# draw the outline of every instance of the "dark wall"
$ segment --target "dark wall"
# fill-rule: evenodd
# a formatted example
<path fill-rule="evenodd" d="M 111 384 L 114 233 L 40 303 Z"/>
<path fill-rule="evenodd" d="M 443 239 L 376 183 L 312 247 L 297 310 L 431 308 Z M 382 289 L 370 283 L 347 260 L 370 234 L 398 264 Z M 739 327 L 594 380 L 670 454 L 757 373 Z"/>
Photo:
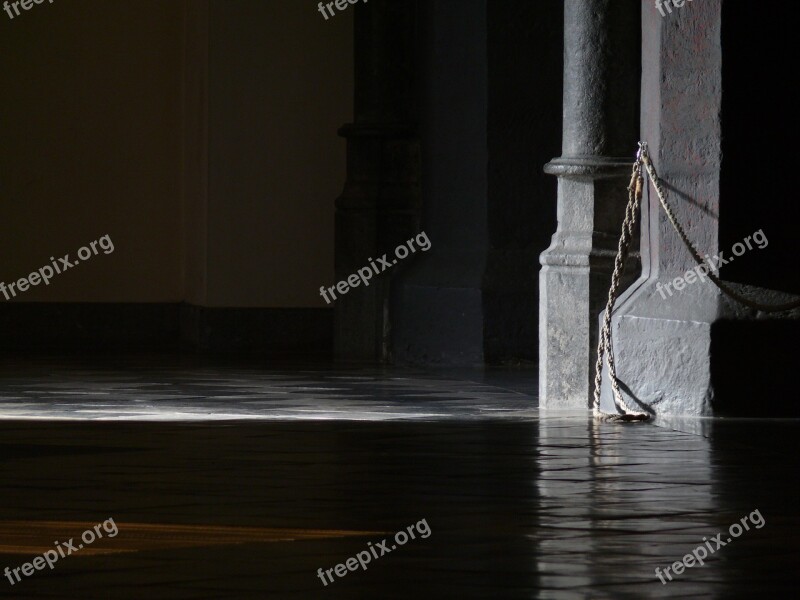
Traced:
<path fill-rule="evenodd" d="M 486 213 L 487 167 L 486 117 L 487 111 L 486 0 L 422 0 L 418 3 L 420 15 L 419 43 L 421 172 L 422 178 L 422 228 L 429 236 L 432 248 L 396 276 L 393 292 L 394 321 L 393 326 L 394 361 L 401 363 L 483 365 L 483 319 L 481 299 L 481 285 L 487 253 Z"/>
<path fill-rule="evenodd" d="M 722 142 L 723 156 L 721 180 L 720 248 L 730 257 L 732 245 L 761 229 L 769 242 L 764 250 L 749 250 L 721 270 L 724 279 L 800 294 L 800 270 L 797 266 L 796 248 L 797 228 L 800 221 L 800 203 L 790 179 L 795 168 L 793 161 L 797 155 L 788 123 L 796 113 L 796 97 L 786 89 L 788 82 L 796 76 L 791 61 L 795 55 L 798 18 L 792 11 L 776 11 L 736 0 L 723 2 L 723 77 Z"/>
<path fill-rule="evenodd" d="M 543 173 L 542 166 L 561 152 L 561 133 L 563 46 L 563 0 L 497 0 L 487 3 L 488 36 L 488 227 L 490 248 L 484 282 L 485 354 L 488 363 L 536 359 L 538 347 L 538 255 L 548 247 L 552 233 L 556 228 L 556 179 Z"/>

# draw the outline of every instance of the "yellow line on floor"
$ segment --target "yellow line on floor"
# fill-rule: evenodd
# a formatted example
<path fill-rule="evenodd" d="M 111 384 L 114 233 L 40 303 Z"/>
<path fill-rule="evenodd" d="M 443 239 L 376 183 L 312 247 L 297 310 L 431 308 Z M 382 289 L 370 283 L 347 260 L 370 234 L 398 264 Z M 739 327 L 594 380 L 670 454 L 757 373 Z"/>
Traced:
<path fill-rule="evenodd" d="M 263 543 L 335 538 L 385 535 L 386 532 L 368 531 L 288 528 L 264 528 L 209 525 L 195 525 L 117 522 L 116 526 L 118 533 L 113 537 L 108 537 L 108 532 L 99 527 L 102 536 L 71 555 L 86 556 L 167 548 L 209 546 L 249 543 Z M 94 528 L 99 523 L 72 521 L 0 521 L 0 537 L 5 543 L 0 545 L 0 554 L 40 554 L 55 547 L 57 542 L 65 542 L 72 539 L 76 548 L 83 532 L 91 530 L 97 538 Z"/>

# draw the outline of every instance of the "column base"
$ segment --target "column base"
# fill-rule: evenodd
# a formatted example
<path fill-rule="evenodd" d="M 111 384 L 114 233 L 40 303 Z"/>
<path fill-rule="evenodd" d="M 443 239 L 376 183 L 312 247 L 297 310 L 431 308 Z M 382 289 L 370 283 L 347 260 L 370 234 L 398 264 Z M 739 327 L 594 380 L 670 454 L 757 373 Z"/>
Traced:
<path fill-rule="evenodd" d="M 630 408 L 643 411 L 655 416 L 718 416 L 735 403 L 739 405 L 740 416 L 754 415 L 757 411 L 751 407 L 764 400 L 756 397 L 743 404 L 736 400 L 736 387 L 727 384 L 728 379 L 745 381 L 758 373 L 757 362 L 747 363 L 753 367 L 750 373 L 732 369 L 727 362 L 736 353 L 758 354 L 759 348 L 743 347 L 734 350 L 720 348 L 720 342 L 730 338 L 731 332 L 746 326 L 750 340 L 768 339 L 768 328 L 773 330 L 777 321 L 791 328 L 800 325 L 800 311 L 770 315 L 745 308 L 724 296 L 709 282 L 697 282 L 671 294 L 665 290 L 668 279 L 649 279 L 640 281 L 621 298 L 612 320 L 612 337 L 619 383 L 625 400 Z M 737 289 L 746 296 L 762 302 L 775 303 L 791 300 L 791 295 L 750 286 L 736 285 Z M 616 412 L 605 362 L 600 408 L 607 412 Z M 774 381 L 796 379 L 796 367 L 772 375 Z M 781 390 L 781 385 L 772 385 L 773 391 Z M 762 360 L 759 378 L 764 379 Z M 725 398 L 719 395 L 720 390 L 725 390 Z"/>

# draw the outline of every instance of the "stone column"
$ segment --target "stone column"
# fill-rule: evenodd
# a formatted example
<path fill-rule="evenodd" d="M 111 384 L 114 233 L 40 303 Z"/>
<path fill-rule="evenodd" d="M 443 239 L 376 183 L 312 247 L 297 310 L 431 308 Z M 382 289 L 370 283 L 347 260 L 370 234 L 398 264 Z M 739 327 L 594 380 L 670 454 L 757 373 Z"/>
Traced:
<path fill-rule="evenodd" d="M 640 80 L 640 25 L 641 3 L 636 0 L 568 0 L 565 5 L 563 132 L 562 155 L 545 166 L 545 171 L 558 177 L 558 227 L 550 246 L 541 256 L 539 317 L 540 407 L 547 409 L 588 409 L 597 341 L 597 316 L 604 304 L 627 196 L 626 190 L 638 135 L 638 111 Z"/>
<path fill-rule="evenodd" d="M 340 134 L 347 139 L 347 179 L 343 193 L 336 202 L 335 267 L 336 281 L 343 280 L 385 253 L 391 258 L 396 247 L 418 232 L 420 199 L 419 178 L 419 145 L 416 132 L 415 72 L 414 35 L 416 14 L 414 2 L 376 2 L 355 5 L 355 121 L 340 128 Z M 389 293 L 394 272 L 387 271 L 372 280 L 370 286 L 354 288 L 335 301 L 335 354 L 338 360 L 387 361 L 390 351 L 390 310 Z"/>

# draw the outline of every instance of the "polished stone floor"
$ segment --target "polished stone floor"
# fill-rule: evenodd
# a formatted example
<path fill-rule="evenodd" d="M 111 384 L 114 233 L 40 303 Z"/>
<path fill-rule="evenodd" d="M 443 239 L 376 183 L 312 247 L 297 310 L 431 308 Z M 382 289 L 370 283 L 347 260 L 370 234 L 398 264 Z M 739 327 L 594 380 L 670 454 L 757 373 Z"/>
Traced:
<path fill-rule="evenodd" d="M 83 531 L 112 518 L 118 534 L 100 539 L 11 585 L 6 577 L 0 578 L 0 596 L 12 598 L 608 598 L 795 598 L 800 554 L 798 422 L 790 420 L 711 420 L 627 425 L 594 423 L 584 415 L 542 414 L 536 409 L 535 380 L 520 371 L 425 373 L 418 371 L 171 364 L 140 361 L 7 362 L 0 372 L 0 567 L 14 569 L 73 537 L 76 547 Z M 717 535 L 756 510 L 764 520 L 665 585 L 654 575 Z M 325 586 L 317 575 L 385 540 L 397 548 Z M 430 534 L 395 545 L 394 533 L 424 521 Z"/>

